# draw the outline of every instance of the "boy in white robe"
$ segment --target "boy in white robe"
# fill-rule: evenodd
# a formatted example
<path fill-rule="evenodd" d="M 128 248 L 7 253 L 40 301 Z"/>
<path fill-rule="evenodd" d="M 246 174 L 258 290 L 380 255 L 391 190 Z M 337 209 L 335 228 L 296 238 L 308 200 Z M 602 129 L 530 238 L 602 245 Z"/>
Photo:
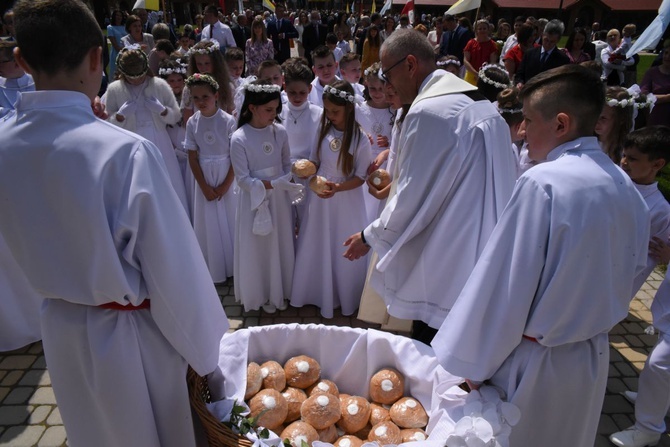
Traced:
<path fill-rule="evenodd" d="M 512 429 L 510 447 L 534 445 L 545 447 L 593 446 L 603 401 L 609 365 L 608 331 L 627 315 L 634 278 L 646 265 L 649 236 L 649 215 L 647 207 L 628 176 L 601 151 L 595 137 L 591 136 L 604 102 L 604 89 L 598 75 L 578 65 L 569 65 L 541 73 L 526 84 L 522 93 L 524 120 L 521 127 L 532 159 L 549 161 L 527 171 L 519 178 L 511 198 L 463 290 L 432 343 L 439 361 L 446 370 L 467 379 L 475 389 L 485 379 L 504 389 L 509 401 L 521 409 L 521 421 Z"/>
<path fill-rule="evenodd" d="M 31 285 L 45 298 L 41 313 L 43 347 L 59 409 L 72 447 L 108 446 L 173 447 L 195 446 L 195 440 L 185 376 L 188 363 L 202 376 L 217 367 L 220 339 L 229 326 L 186 214 L 171 185 L 161 154 L 151 142 L 94 117 L 91 107 L 102 77 L 101 58 L 103 39 L 100 29 L 89 9 L 78 0 L 19 0 L 15 6 L 18 63 L 35 77 L 37 91 L 21 94 L 15 113 L 0 123 L 0 201 L 4 206 L 0 218 L 0 232 Z M 61 51 L 53 52 L 52 35 L 63 37 Z"/>
<path fill-rule="evenodd" d="M 16 46 L 16 41 L 0 41 L 0 118 L 12 111 L 17 100 L 20 92 L 35 90 L 35 86 L 32 76 L 24 71 L 16 62 L 13 55 L 13 50 Z"/>

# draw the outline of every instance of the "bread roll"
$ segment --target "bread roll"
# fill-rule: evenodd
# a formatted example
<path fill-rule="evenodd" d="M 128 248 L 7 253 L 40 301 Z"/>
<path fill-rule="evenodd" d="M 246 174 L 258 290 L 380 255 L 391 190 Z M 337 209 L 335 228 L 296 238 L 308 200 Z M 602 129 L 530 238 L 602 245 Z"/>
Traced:
<path fill-rule="evenodd" d="M 338 433 L 335 425 L 332 425 L 322 430 L 317 430 L 319 437 L 319 441 L 328 443 L 332 444 L 338 437 Z"/>
<path fill-rule="evenodd" d="M 263 378 L 263 389 L 273 389 L 280 392 L 286 388 L 286 376 L 283 368 L 277 361 L 267 361 L 261 365 L 261 374 Z"/>
<path fill-rule="evenodd" d="M 373 426 L 368 436 L 368 440 L 378 442 L 382 446 L 390 444 L 396 445 L 401 443 L 402 439 L 401 440 L 400 429 L 393 422 L 385 421 Z"/>
<path fill-rule="evenodd" d="M 289 386 L 304 389 L 316 383 L 320 379 L 321 369 L 319 364 L 314 358 L 302 355 L 300 356 L 292 357 L 285 363 L 284 368 L 286 376 L 286 381 Z"/>
<path fill-rule="evenodd" d="M 350 435 L 346 435 L 341 437 L 334 442 L 334 447 L 360 447 L 365 443 L 361 439 L 355 436 Z"/>
<path fill-rule="evenodd" d="M 297 421 L 292 423 L 283 430 L 280 435 L 281 439 L 288 439 L 293 447 L 302 447 L 302 441 L 306 442 L 308 446 L 312 446 L 312 442 L 319 440 L 318 432 L 313 427 L 306 423 L 301 421 Z"/>
<path fill-rule="evenodd" d="M 282 425 L 287 415 L 288 407 L 286 400 L 279 392 L 273 389 L 264 389 L 255 395 L 251 400 L 249 404 L 251 417 L 256 417 L 257 425 L 273 430 Z"/>
<path fill-rule="evenodd" d="M 315 193 L 320 194 L 330 189 L 326 184 L 327 178 L 320 176 L 315 176 L 310 179 L 309 186 Z"/>
<path fill-rule="evenodd" d="M 307 398 L 303 403 L 301 409 L 301 414 L 302 420 L 308 423 L 318 430 L 324 429 L 331 425 L 335 424 L 341 417 L 341 413 L 339 399 L 333 395 L 329 394 L 319 394 Z"/>
<path fill-rule="evenodd" d="M 428 422 L 428 416 L 422 405 L 416 400 L 410 397 L 404 397 L 394 403 L 390 410 L 390 416 L 392 421 L 401 428 L 422 428 L 426 426 Z"/>
<path fill-rule="evenodd" d="M 374 374 L 370 380 L 369 390 L 372 401 L 384 404 L 392 404 L 403 396 L 404 390 L 404 378 L 401 373 L 394 369 L 390 368 L 385 368 Z"/>
<path fill-rule="evenodd" d="M 368 423 L 365 427 L 354 434 L 357 437 L 364 440 L 367 439 L 370 432 L 372 428 L 372 425 Z"/>
<path fill-rule="evenodd" d="M 381 190 L 387 186 L 391 183 L 391 179 L 390 175 L 386 170 L 382 169 L 377 169 L 369 175 L 369 181 L 377 190 Z"/>
<path fill-rule="evenodd" d="M 310 396 L 317 394 L 332 394 L 336 396 L 336 397 L 340 397 L 339 389 L 335 383 L 329 380 L 322 379 L 308 388 L 307 393 Z"/>
<path fill-rule="evenodd" d="M 306 159 L 299 159 L 294 162 L 292 166 L 292 171 L 295 175 L 299 177 L 304 178 L 314 175 L 317 171 L 315 164 L 310 161 Z"/>
<path fill-rule="evenodd" d="M 358 396 L 351 396 L 340 400 L 341 418 L 337 423 L 338 426 L 348 434 L 354 434 L 363 429 L 368 424 L 371 410 L 369 402 L 365 398 Z"/>
<path fill-rule="evenodd" d="M 390 421 L 391 419 L 389 409 L 391 407 L 384 406 L 373 402 L 371 405 L 370 424 L 375 425 L 381 422 L 386 421 Z"/>
<path fill-rule="evenodd" d="M 402 429 L 400 432 L 403 443 L 407 442 L 422 441 L 427 440 L 427 435 L 425 431 L 421 429 L 415 428 L 409 429 Z"/>
<path fill-rule="evenodd" d="M 247 379 L 244 400 L 247 400 L 260 391 L 263 383 L 263 379 L 261 373 L 261 369 L 259 365 L 254 362 L 248 363 L 247 372 Z"/>
<path fill-rule="evenodd" d="M 299 419 L 300 417 L 300 411 L 302 404 L 307 398 L 306 393 L 302 390 L 297 388 L 291 387 L 287 387 L 282 393 L 287 402 L 288 407 L 288 411 L 287 416 L 285 422 L 289 423 Z"/>

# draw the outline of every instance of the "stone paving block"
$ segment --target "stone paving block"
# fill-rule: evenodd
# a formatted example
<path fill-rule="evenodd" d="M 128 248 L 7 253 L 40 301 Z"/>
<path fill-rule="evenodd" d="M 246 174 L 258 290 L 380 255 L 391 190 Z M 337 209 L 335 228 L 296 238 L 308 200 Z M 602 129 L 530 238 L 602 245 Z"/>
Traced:
<path fill-rule="evenodd" d="M 614 363 L 614 365 L 619 372 L 620 372 L 622 376 L 627 377 L 634 377 L 638 375 L 636 371 L 628 364 L 623 362 L 618 362 Z"/>
<path fill-rule="evenodd" d="M 243 313 L 244 316 L 247 317 L 258 317 L 261 315 L 261 311 L 259 310 L 251 310 Z"/>
<path fill-rule="evenodd" d="M 25 405 L 2 405 L 0 408 L 0 426 L 16 425 L 21 424 L 29 417 L 29 411 Z"/>
<path fill-rule="evenodd" d="M 627 332 L 631 334 L 637 334 L 635 335 L 643 334 L 644 332 L 644 328 L 637 322 L 624 322 L 622 325 Z"/>
<path fill-rule="evenodd" d="M 637 361 L 632 363 L 634 368 L 637 370 L 638 374 L 641 372 L 644 367 L 645 362 L 643 361 Z"/>
<path fill-rule="evenodd" d="M 0 383 L 0 385 L 5 386 L 12 386 L 19 382 L 19 381 L 24 374 L 24 370 L 17 370 L 13 371 L 10 371 Z"/>
<path fill-rule="evenodd" d="M 319 317 L 305 317 L 303 320 L 303 324 L 318 324 L 322 323 L 322 319 Z"/>
<path fill-rule="evenodd" d="M 32 404 L 40 404 L 55 405 L 56 401 L 54 393 L 52 387 L 41 387 L 36 389 L 29 402 Z"/>
<path fill-rule="evenodd" d="M 610 349 L 610 362 L 616 362 L 623 361 L 623 358 L 617 349 L 616 349 L 612 347 Z"/>
<path fill-rule="evenodd" d="M 637 314 L 640 320 L 644 320 L 644 323 L 641 323 L 642 327 L 646 329 L 650 324 L 648 323 L 654 320 L 651 311 L 647 308 L 645 306 L 644 310 L 641 310 L 637 312 Z"/>
<path fill-rule="evenodd" d="M 30 368 L 35 362 L 38 356 L 35 355 L 15 355 L 6 357 L 0 361 L 0 369 L 9 370 L 22 370 Z"/>
<path fill-rule="evenodd" d="M 247 328 L 257 326 L 259 325 L 259 318 L 255 317 L 248 317 L 244 319 L 244 327 Z"/>
<path fill-rule="evenodd" d="M 636 335 L 627 335 L 624 337 L 628 343 L 629 347 L 640 348 L 645 346 L 645 345 L 640 338 Z"/>
<path fill-rule="evenodd" d="M 40 356 L 32 366 L 32 369 L 45 369 L 47 368 L 46 361 L 44 356 Z"/>
<path fill-rule="evenodd" d="M 633 418 L 626 414 L 615 414 L 611 416 L 613 420 L 617 427 L 617 431 L 624 430 L 634 424 Z"/>
<path fill-rule="evenodd" d="M 10 404 L 18 404 L 25 403 L 32 394 L 34 389 L 27 387 L 17 387 L 12 389 L 8 395 L 3 401 L 3 405 Z"/>
<path fill-rule="evenodd" d="M 600 435 L 597 435 L 594 447 L 612 447 L 612 445 L 607 437 L 607 436 L 598 434 Z"/>
<path fill-rule="evenodd" d="M 602 434 L 608 435 L 617 430 L 616 425 L 610 416 L 606 414 L 601 414 L 598 425 L 597 433 Z"/>
<path fill-rule="evenodd" d="M 259 325 L 263 326 L 268 325 L 274 324 L 274 318 L 270 317 L 265 314 L 266 316 L 259 318 Z"/>
<path fill-rule="evenodd" d="M 43 426 L 14 426 L 8 428 L 0 437 L 0 446 L 23 447 L 33 446 L 37 443 L 45 429 Z"/>
<path fill-rule="evenodd" d="M 643 353 L 636 349 L 628 348 L 623 348 L 619 350 L 619 351 L 622 356 L 631 362 L 643 362 L 647 359 L 647 354 Z"/>
<path fill-rule="evenodd" d="M 39 440 L 38 447 L 60 447 L 65 443 L 66 439 L 66 434 L 65 430 L 63 426 L 52 426 L 54 427 L 49 427 Z"/>
<path fill-rule="evenodd" d="M 652 335 L 643 334 L 638 336 L 643 343 L 648 347 L 652 347 L 653 348 L 656 344 L 658 340 L 658 334 Z"/>
<path fill-rule="evenodd" d="M 238 317 L 233 317 L 235 318 L 229 318 L 229 322 L 231 330 L 232 329 L 239 329 L 243 327 L 243 319 Z"/>
<path fill-rule="evenodd" d="M 28 420 L 28 425 L 33 425 L 42 424 L 46 419 L 49 414 L 52 410 L 52 407 L 47 405 L 39 405 L 32 411 Z"/>
<path fill-rule="evenodd" d="M 627 377 L 629 378 L 622 378 L 623 381 L 627 388 L 628 389 L 632 391 L 637 391 L 638 383 L 638 377 L 632 377 L 634 378 Z"/>
<path fill-rule="evenodd" d="M 60 412 L 58 408 L 54 408 L 50 415 L 48 417 L 46 421 L 47 425 L 51 426 L 58 425 L 63 425 L 63 423 Z"/>
<path fill-rule="evenodd" d="M 642 301 L 643 303 L 646 301 L 652 300 L 655 294 L 655 290 L 651 290 L 647 291 L 648 290 L 639 290 L 636 295 L 635 298 Z"/>
<path fill-rule="evenodd" d="M 30 370 L 25 373 L 20 382 L 20 385 L 29 386 L 47 386 L 51 385 L 50 375 L 47 370 Z"/>
<path fill-rule="evenodd" d="M 8 387 L 0 387 L 0 402 L 4 400 L 5 397 L 9 394 L 10 388 Z"/>
<path fill-rule="evenodd" d="M 230 317 L 238 317 L 243 315 L 243 307 L 241 306 L 227 306 L 225 310 L 227 316 Z"/>
<path fill-rule="evenodd" d="M 37 342 L 30 346 L 30 347 L 28 350 L 29 353 L 34 354 L 42 354 L 43 352 L 43 347 L 41 342 Z"/>
<path fill-rule="evenodd" d="M 2 379 L 7 375 L 9 371 L 5 370 L 0 370 L 0 382 L 1 384 Z"/>
<path fill-rule="evenodd" d="M 224 306 L 224 307 L 232 305 L 236 305 L 239 304 L 235 299 L 235 297 L 231 296 L 225 296 L 223 299 L 222 303 Z"/>
<path fill-rule="evenodd" d="M 660 285 L 662 281 L 663 280 L 659 280 L 652 279 L 647 281 L 647 283 L 652 287 L 657 290 Z"/>
<path fill-rule="evenodd" d="M 629 402 L 621 395 L 606 395 L 604 400 L 603 409 L 603 413 L 609 415 L 616 414 L 633 413 L 633 405 Z M 602 433 L 600 430 L 597 432 Z"/>
<path fill-rule="evenodd" d="M 618 378 L 609 378 L 607 382 L 607 392 L 613 394 L 620 393 L 627 390 L 626 386 L 622 380 Z"/>

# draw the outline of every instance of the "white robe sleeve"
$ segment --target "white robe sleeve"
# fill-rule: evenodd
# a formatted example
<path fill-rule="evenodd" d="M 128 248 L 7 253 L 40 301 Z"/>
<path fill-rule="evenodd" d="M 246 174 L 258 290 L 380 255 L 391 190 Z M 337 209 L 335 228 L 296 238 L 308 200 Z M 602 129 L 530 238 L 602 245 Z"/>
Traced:
<path fill-rule="evenodd" d="M 261 180 L 251 176 L 246 150 L 244 143 L 245 138 L 235 132 L 231 139 L 230 151 L 231 160 L 238 186 L 243 190 L 249 193 L 251 197 L 251 209 L 253 210 L 259 207 L 261 203 L 265 200 L 266 194 L 265 186 Z"/>
<path fill-rule="evenodd" d="M 364 180 L 367 176 L 367 170 L 372 162 L 373 162 L 370 142 L 366 134 L 361 130 L 357 146 L 354 153 L 354 169 L 353 176 L 357 177 Z"/>
<path fill-rule="evenodd" d="M 165 106 L 168 112 L 165 116 L 158 115 L 160 120 L 167 125 L 176 125 L 181 119 L 181 113 L 179 105 L 176 101 L 176 99 L 168 83 L 160 78 L 154 78 L 153 86 L 158 100 Z"/>
<path fill-rule="evenodd" d="M 521 341 L 543 271 L 551 223 L 551 200 L 542 188 L 530 178 L 522 177 L 516 187 L 511 199 L 480 258 L 456 302 L 433 341 L 432 345 L 441 364 L 448 372 L 466 378 L 478 381 L 489 379 Z"/>
<path fill-rule="evenodd" d="M 151 313 L 162 334 L 199 375 L 204 375 L 213 371 L 217 364 L 220 339 L 229 327 L 227 320 L 199 246 L 183 208 L 171 185 L 160 153 L 150 142 L 144 141 L 135 152 L 124 182 L 123 202 L 119 204 L 119 211 L 114 231 L 116 243 L 124 259 L 133 267 L 141 271 L 151 303 Z"/>

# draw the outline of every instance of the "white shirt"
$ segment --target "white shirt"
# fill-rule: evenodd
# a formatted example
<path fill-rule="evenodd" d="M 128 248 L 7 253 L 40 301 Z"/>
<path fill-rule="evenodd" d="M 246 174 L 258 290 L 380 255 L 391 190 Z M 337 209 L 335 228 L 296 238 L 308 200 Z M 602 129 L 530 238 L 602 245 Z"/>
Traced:
<path fill-rule="evenodd" d="M 201 41 L 208 41 L 215 40 L 219 43 L 221 52 L 224 52 L 226 48 L 232 47 L 236 47 L 236 45 L 231 28 L 227 25 L 217 20 L 214 24 L 213 37 L 211 33 L 212 25 L 205 26 L 201 35 Z"/>
<path fill-rule="evenodd" d="M 292 161 L 300 159 L 308 159 L 313 148 L 316 147 L 322 119 L 323 109 L 307 101 L 299 107 L 294 106 L 289 102 L 283 107 L 281 115 L 282 123 L 287 130 L 290 152 Z"/>
<path fill-rule="evenodd" d="M 504 66 L 504 58 L 508 51 L 518 43 L 518 40 L 516 34 L 511 34 L 506 40 L 502 48 L 499 59 L 499 63 Z"/>
<path fill-rule="evenodd" d="M 35 85 L 32 76 L 26 73 L 22 77 L 7 79 L 9 78 L 0 77 L 0 118 L 2 117 L 14 109 L 14 105 L 18 99 L 20 92 L 35 91 Z"/>

